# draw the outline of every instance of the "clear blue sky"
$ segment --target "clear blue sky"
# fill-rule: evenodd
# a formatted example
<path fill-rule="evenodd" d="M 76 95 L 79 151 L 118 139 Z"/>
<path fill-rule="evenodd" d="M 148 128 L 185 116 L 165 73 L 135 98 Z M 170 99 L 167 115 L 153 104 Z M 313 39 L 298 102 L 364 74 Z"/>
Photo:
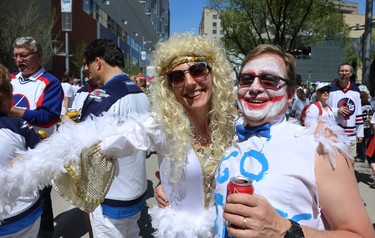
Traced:
<path fill-rule="evenodd" d="M 206 4 L 206 0 L 169 0 L 170 8 L 170 18 L 171 16 L 170 28 L 171 36 L 173 33 L 192 32 L 198 34 L 199 29 L 199 25 L 202 16 L 203 8 Z"/>
<path fill-rule="evenodd" d="M 169 5 L 170 3 L 170 13 L 171 17 L 170 28 L 171 36 L 173 33 L 192 32 L 198 35 L 199 28 L 199 24 L 201 20 L 203 8 L 206 4 L 207 0 L 170 0 Z M 366 0 L 347 0 L 350 2 L 355 2 L 359 3 L 359 14 L 365 14 Z"/>

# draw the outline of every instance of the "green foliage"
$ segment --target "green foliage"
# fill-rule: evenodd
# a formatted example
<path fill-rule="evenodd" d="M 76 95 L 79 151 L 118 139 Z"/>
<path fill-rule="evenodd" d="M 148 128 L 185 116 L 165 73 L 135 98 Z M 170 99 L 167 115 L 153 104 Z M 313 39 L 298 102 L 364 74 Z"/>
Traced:
<path fill-rule="evenodd" d="M 0 62 L 12 71 L 16 69 L 13 59 L 13 49 L 12 44 L 15 39 L 21 36 L 31 36 L 40 42 L 43 48 L 43 52 L 44 58 L 42 63 L 46 63 L 52 55 L 51 40 L 52 42 L 52 28 L 55 21 L 54 12 L 50 13 L 50 8 L 47 13 L 45 11 L 41 11 L 41 7 L 44 1 L 36 0 L 25 1 L 21 4 L 15 0 L 10 1 L 0 1 L 0 45 Z M 46 13 L 53 15 L 50 17 L 46 17 Z"/>
<path fill-rule="evenodd" d="M 77 43 L 74 46 L 74 53 L 71 59 L 70 58 L 70 63 L 71 63 L 73 67 L 73 71 L 76 76 L 81 74 L 81 69 L 83 65 L 84 53 L 88 45 L 88 43 L 81 41 L 83 42 Z"/>
<path fill-rule="evenodd" d="M 217 11 L 222 22 L 225 33 L 223 40 L 227 48 L 237 54 L 241 53 L 245 55 L 253 48 L 257 45 L 266 43 L 278 45 L 287 50 L 291 50 L 307 46 L 311 46 L 323 40 L 330 39 L 330 40 L 343 37 L 343 32 L 344 23 L 343 16 L 334 9 L 331 4 L 332 0 L 230 0 L 209 0 L 209 7 Z"/>

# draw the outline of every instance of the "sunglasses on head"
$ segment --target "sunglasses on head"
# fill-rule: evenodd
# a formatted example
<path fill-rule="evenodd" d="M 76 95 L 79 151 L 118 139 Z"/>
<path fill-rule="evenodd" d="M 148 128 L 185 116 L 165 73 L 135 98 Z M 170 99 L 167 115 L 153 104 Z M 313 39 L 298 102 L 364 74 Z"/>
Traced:
<path fill-rule="evenodd" d="M 259 79 L 260 83 L 264 89 L 278 90 L 287 85 L 288 80 L 285 79 L 281 77 L 274 75 L 270 73 L 263 73 L 258 75 L 251 73 L 241 73 L 239 76 L 239 86 L 242 87 L 250 87 L 253 83 L 255 81 L 255 77 Z M 283 83 L 285 84 L 279 85 L 280 80 L 286 83 Z"/>
<path fill-rule="evenodd" d="M 200 82 L 206 79 L 208 74 L 211 72 L 211 67 L 205 62 L 197 62 L 189 67 L 187 70 L 178 70 L 170 71 L 167 75 L 168 80 L 172 86 L 176 87 L 180 87 L 184 85 L 185 83 L 185 73 L 189 73 L 193 79 L 197 82 Z"/>

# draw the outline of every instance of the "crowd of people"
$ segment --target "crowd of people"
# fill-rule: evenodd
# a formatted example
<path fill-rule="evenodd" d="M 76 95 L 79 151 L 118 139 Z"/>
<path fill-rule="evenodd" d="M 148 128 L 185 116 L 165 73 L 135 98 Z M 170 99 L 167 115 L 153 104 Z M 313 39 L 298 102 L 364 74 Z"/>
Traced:
<path fill-rule="evenodd" d="M 293 105 L 291 109 L 294 113 L 296 122 L 308 127 L 312 123 L 316 123 L 318 118 L 334 118 L 336 123 L 342 128 L 350 140 L 349 154 L 354 158 L 353 162 L 363 162 L 367 161 L 373 173 L 368 184 L 371 188 L 375 188 L 375 163 L 374 165 L 375 156 L 366 155 L 366 151 L 372 138 L 375 133 L 374 129 L 375 127 L 371 121 L 375 111 L 375 102 L 366 86 L 358 84 L 358 85 L 351 81 L 353 67 L 348 63 L 344 63 L 338 66 L 338 76 L 333 83 L 317 83 L 313 94 L 310 95 L 311 102 L 301 105 L 301 93 L 305 98 L 308 96 L 304 87 L 297 88 L 297 96 L 293 101 Z M 301 111 L 303 115 L 301 119 Z"/>
<path fill-rule="evenodd" d="M 338 66 L 338 77 L 333 84 L 319 83 L 316 88 L 316 100 L 309 102 L 304 90 L 296 87 L 296 59 L 278 46 L 265 44 L 255 47 L 243 60 L 236 82 L 231 79 L 232 71 L 224 46 L 218 42 L 189 34 L 177 34 L 158 44 L 152 62 L 158 73 L 150 85 L 143 74 L 131 76 L 122 71 L 125 56 L 113 40 L 97 39 L 90 43 L 84 52 L 83 65 L 90 83 L 83 86 L 61 86 L 65 83 L 73 84 L 74 76 L 65 74 L 61 83 L 41 66 L 42 48 L 32 37 L 21 37 L 14 42 L 14 58 L 20 73 L 9 74 L 4 67 L 0 67 L 0 133 L 19 139 L 17 145 L 0 144 L 7 152 L 1 157 L 0 180 L 0 237 L 53 237 L 53 216 L 49 194 L 53 186 L 63 198 L 85 212 L 90 236 L 102 238 L 139 237 L 140 230 L 137 223 L 146 204 L 147 177 L 145 165 L 147 151 L 155 151 L 158 159 L 160 182 L 154 190 L 158 206 L 149 209 L 155 237 L 375 237 L 375 232 L 360 195 L 353 167 L 355 157 L 362 158 L 371 136 L 371 125 L 375 128 L 375 118 L 364 115 L 366 97 L 360 93 L 360 89 L 349 80 L 352 73 L 351 65 L 346 63 Z M 252 181 L 254 194 L 227 194 L 227 184 L 237 175 Z M 31 126 L 53 127 L 71 107 L 79 113 L 79 121 L 63 119 L 46 140 L 40 140 Z M 297 112 L 297 124 L 287 120 L 287 109 Z M 35 105 L 22 105 L 24 101 L 33 101 Z M 375 159 L 367 157 L 369 163 Z"/>

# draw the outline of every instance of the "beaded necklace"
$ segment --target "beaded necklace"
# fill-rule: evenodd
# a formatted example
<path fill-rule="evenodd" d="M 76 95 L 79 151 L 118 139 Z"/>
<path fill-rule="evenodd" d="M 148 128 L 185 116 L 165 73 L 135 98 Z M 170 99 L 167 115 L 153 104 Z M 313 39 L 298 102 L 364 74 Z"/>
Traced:
<path fill-rule="evenodd" d="M 213 195 L 213 191 L 215 184 L 215 177 L 218 165 L 220 160 L 214 156 L 214 151 L 212 148 L 211 140 L 204 138 L 200 135 L 199 135 L 198 131 L 195 127 L 191 127 L 192 145 L 197 156 L 200 162 L 203 178 L 203 184 L 205 200 L 205 208 L 208 208 Z"/>

